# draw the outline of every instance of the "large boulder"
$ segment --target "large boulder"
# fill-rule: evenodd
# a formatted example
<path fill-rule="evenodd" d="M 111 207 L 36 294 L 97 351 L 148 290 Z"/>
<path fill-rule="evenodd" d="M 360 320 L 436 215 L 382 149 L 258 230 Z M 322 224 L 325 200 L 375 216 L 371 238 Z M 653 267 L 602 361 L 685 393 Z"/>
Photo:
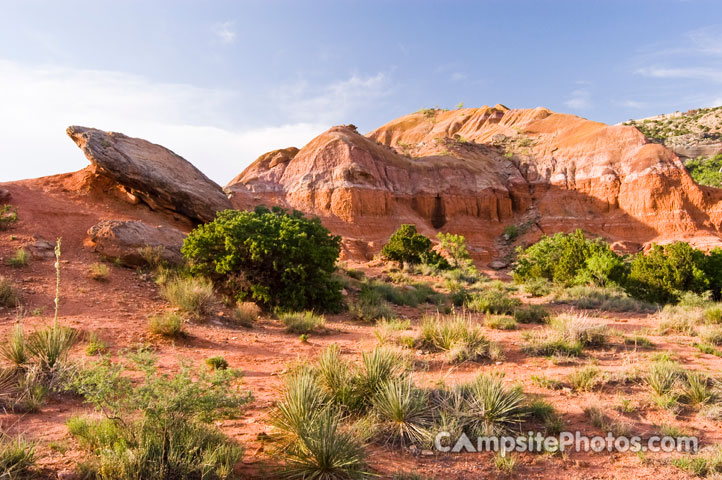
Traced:
<path fill-rule="evenodd" d="M 213 182 L 184 158 L 165 148 L 142 139 L 128 137 L 120 133 L 106 132 L 96 129 L 77 126 L 69 126 L 66 132 L 80 148 L 96 169 L 99 174 L 109 177 L 124 187 L 132 195 L 149 205 L 151 209 L 165 211 L 183 216 L 194 222 L 206 222 L 212 220 L 218 211 L 231 208 L 231 203 L 219 185 Z"/>
<path fill-rule="evenodd" d="M 87 232 L 94 247 L 95 251 L 111 259 L 117 259 L 127 266 L 141 266 L 148 262 L 142 252 L 144 248 L 152 249 L 152 253 L 171 265 L 179 265 L 184 261 L 180 250 L 186 235 L 181 231 L 171 227 L 163 226 L 152 226 L 140 221 L 103 220 L 90 228 Z"/>

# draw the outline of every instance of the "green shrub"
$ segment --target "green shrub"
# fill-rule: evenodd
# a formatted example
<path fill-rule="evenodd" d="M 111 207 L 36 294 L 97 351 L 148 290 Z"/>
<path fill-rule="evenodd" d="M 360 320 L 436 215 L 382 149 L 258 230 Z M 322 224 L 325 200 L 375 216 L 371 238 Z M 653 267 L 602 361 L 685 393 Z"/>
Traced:
<path fill-rule="evenodd" d="M 207 279 L 200 277 L 189 277 L 177 276 L 165 282 L 161 287 L 161 295 L 173 306 L 188 314 L 195 318 L 201 319 L 208 314 L 215 303 L 215 297 L 212 283 Z"/>
<path fill-rule="evenodd" d="M 440 232 L 436 235 L 439 242 L 439 247 L 442 253 L 450 260 L 451 268 L 456 269 L 468 269 L 473 268 L 473 261 L 467 247 L 465 236 L 459 234 L 445 233 Z"/>
<path fill-rule="evenodd" d="M 239 374 L 231 370 L 217 370 L 211 373 L 202 368 L 195 373 L 187 364 L 175 375 L 160 375 L 152 368 L 145 368 L 145 377 L 135 385 L 122 374 L 122 367 L 111 363 L 106 359 L 89 368 L 80 370 L 70 387 L 106 415 L 105 419 L 95 420 L 72 418 L 68 425 L 70 431 L 90 455 L 92 460 L 88 465 L 94 478 L 108 479 L 145 478 L 192 478 L 225 479 L 232 476 L 234 465 L 240 460 L 242 449 L 209 424 L 218 419 L 238 416 L 241 408 L 249 402 L 250 395 L 237 389 L 234 383 Z"/>
<path fill-rule="evenodd" d="M 109 269 L 107 265 L 103 263 L 97 262 L 90 265 L 88 272 L 90 276 L 93 280 L 100 281 L 107 281 L 109 274 Z"/>
<path fill-rule="evenodd" d="M 509 225 L 504 228 L 504 235 L 509 239 L 507 240 L 512 241 L 512 242 L 518 238 L 520 232 L 518 227 L 517 226 L 512 224 L 513 225 Z"/>
<path fill-rule="evenodd" d="M 467 303 L 467 307 L 472 311 L 477 312 L 499 314 L 511 315 L 517 307 L 521 305 L 521 300 L 511 297 L 508 293 L 502 290 L 493 288 L 490 288 L 478 293 L 472 294 Z"/>
<path fill-rule="evenodd" d="M 623 280 L 625 271 L 624 263 L 621 258 L 612 251 L 608 244 L 600 239 L 592 240 L 586 239 L 582 231 L 578 230 L 573 233 L 567 234 L 558 233 L 552 236 L 544 236 L 535 244 L 525 249 L 517 248 L 517 260 L 514 272 L 514 278 L 517 283 L 525 283 L 533 279 L 543 278 L 562 285 L 584 284 L 589 283 L 602 286 L 613 283 L 619 283 Z"/>
<path fill-rule="evenodd" d="M 303 312 L 288 312 L 279 314 L 279 319 L 285 324 L 287 332 L 298 333 L 310 333 L 319 329 L 322 329 L 325 325 L 325 317 L 322 315 L 318 315 L 310 311 Z"/>
<path fill-rule="evenodd" d="M 23 248 L 19 248 L 15 253 L 8 261 L 9 265 L 15 268 L 25 267 L 29 262 L 30 258 L 28 251 Z"/>
<path fill-rule="evenodd" d="M 542 323 L 548 319 L 550 315 L 547 309 L 540 305 L 529 305 L 525 307 L 518 307 L 514 309 L 513 317 L 517 322 L 526 324 L 531 323 Z"/>
<path fill-rule="evenodd" d="M 95 332 L 91 332 L 86 350 L 86 354 L 92 356 L 96 355 L 103 354 L 107 351 L 107 347 L 105 343 L 98 336 Z"/>
<path fill-rule="evenodd" d="M 223 370 L 227 369 L 229 365 L 227 361 L 221 356 L 214 356 L 206 359 L 205 362 L 207 365 L 215 370 Z"/>
<path fill-rule="evenodd" d="M 229 210 L 219 213 L 214 221 L 197 227 L 186 239 L 182 251 L 190 263 L 191 273 L 207 276 L 223 290 L 241 299 L 250 298 L 262 304 L 297 311 L 313 308 L 336 311 L 342 306 L 341 285 L 333 275 L 340 250 L 340 237 L 331 235 L 317 218 L 307 219 L 299 212 L 288 213 L 282 209 L 276 208 L 272 211 L 259 206 L 254 212 Z"/>
<path fill-rule="evenodd" d="M 592 366 L 587 366 L 573 372 L 568 376 L 568 380 L 573 390 L 586 392 L 595 389 L 602 381 L 602 373 L 599 368 Z"/>
<path fill-rule="evenodd" d="M 393 311 L 382 292 L 368 283 L 364 283 L 359 294 L 358 300 L 350 306 L 351 313 L 359 319 L 372 322 L 382 318 L 389 318 L 394 315 Z"/>
<path fill-rule="evenodd" d="M 10 225 L 17 223 L 18 220 L 17 209 L 13 209 L 10 205 L 4 205 L 0 206 L 0 230 L 4 230 L 8 229 Z"/>
<path fill-rule="evenodd" d="M 176 312 L 163 312 L 165 313 L 150 316 L 148 320 L 148 327 L 151 332 L 152 333 L 166 337 L 176 337 L 183 334 L 183 326 L 184 320 L 183 316 Z"/>
<path fill-rule="evenodd" d="M 684 242 L 676 242 L 663 246 L 655 244 L 647 254 L 641 253 L 635 256 L 627 280 L 627 289 L 634 296 L 650 302 L 659 303 L 678 303 L 683 292 L 688 291 L 701 293 L 710 288 L 710 282 L 705 271 L 705 254 Z"/>
<path fill-rule="evenodd" d="M 381 253 L 384 258 L 388 260 L 398 262 L 401 267 L 405 264 L 414 265 L 423 263 L 437 269 L 441 270 L 448 269 L 450 265 L 439 253 L 432 250 L 432 244 L 429 238 L 417 232 L 416 226 L 412 224 L 402 224 L 397 231 L 392 234 L 387 244 L 382 247 Z"/>
<path fill-rule="evenodd" d="M 722 175 L 720 172 L 722 169 L 722 153 L 715 156 L 707 158 L 701 157 L 686 161 L 685 166 L 694 180 L 701 185 L 710 186 L 718 188 L 722 188 Z"/>
<path fill-rule="evenodd" d="M 18 291 L 10 279 L 7 278 L 0 275 L 0 306 L 10 308 L 14 308 L 19 305 L 20 301 L 20 296 Z"/>
<path fill-rule="evenodd" d="M 534 297 L 542 297 L 550 294 L 552 290 L 552 284 L 548 279 L 544 278 L 531 278 L 525 282 L 523 287 L 525 292 Z"/>
<path fill-rule="evenodd" d="M 508 316 L 502 315 L 487 315 L 485 319 L 485 325 L 489 328 L 503 330 L 515 330 L 518 326 L 518 325 L 515 319 Z"/>

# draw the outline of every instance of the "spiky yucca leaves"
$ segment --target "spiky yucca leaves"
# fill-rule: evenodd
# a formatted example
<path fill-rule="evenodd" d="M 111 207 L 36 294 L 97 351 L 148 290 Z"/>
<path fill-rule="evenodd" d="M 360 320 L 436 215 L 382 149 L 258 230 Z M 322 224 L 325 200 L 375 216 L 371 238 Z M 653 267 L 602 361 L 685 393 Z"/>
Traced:
<path fill-rule="evenodd" d="M 513 387 L 509 388 L 504 385 L 501 376 L 482 373 L 469 383 L 456 386 L 457 394 L 463 398 L 464 404 L 461 410 L 462 421 L 468 431 L 474 435 L 491 436 L 504 434 L 520 424 L 528 414 L 525 408 L 525 397 L 521 389 Z"/>
<path fill-rule="evenodd" d="M 28 361 L 28 352 L 26 346 L 25 336 L 23 330 L 22 325 L 18 323 L 12 330 L 5 344 L 0 346 L 0 356 L 7 361 L 16 367 L 21 367 Z"/>
<path fill-rule="evenodd" d="M 372 402 L 373 410 L 379 421 L 379 432 L 387 443 L 398 444 L 405 446 L 411 444 L 424 444 L 432 438 L 428 428 L 431 422 L 431 412 L 428 401 L 428 396 L 426 392 L 415 387 L 411 376 L 390 379 L 380 386 Z"/>
<path fill-rule="evenodd" d="M 389 349 L 382 347 L 377 347 L 372 351 L 362 353 L 362 368 L 358 375 L 357 380 L 358 388 L 357 393 L 359 397 L 364 403 L 368 404 L 381 385 L 385 382 L 399 374 L 403 371 L 402 361 L 397 353 Z"/>
<path fill-rule="evenodd" d="M 659 361 L 651 364 L 649 368 L 649 372 L 647 376 L 647 383 L 657 395 L 661 396 L 670 392 L 675 385 L 681 374 L 682 373 L 679 365 L 671 361 Z"/>
<path fill-rule="evenodd" d="M 358 408 L 362 399 L 360 399 L 357 393 L 357 382 L 356 378 L 352 372 L 350 366 L 340 355 L 340 350 L 337 344 L 332 344 L 323 351 L 319 357 L 316 368 L 318 375 L 318 380 L 327 391 L 332 398 L 333 402 L 350 410 Z"/>
<path fill-rule="evenodd" d="M 273 425 L 280 431 L 279 435 L 282 441 L 288 445 L 295 441 L 303 430 L 311 423 L 328 407 L 329 398 L 321 386 L 315 373 L 306 367 L 288 376 L 282 398 L 277 404 L 273 417 Z"/>
<path fill-rule="evenodd" d="M 57 366 L 66 359 L 70 349 L 78 342 L 78 332 L 72 328 L 55 325 L 43 328 L 32 333 L 27 340 L 27 349 L 36 359 L 41 369 L 45 372 L 50 372 Z"/>
<path fill-rule="evenodd" d="M 19 437 L 15 439 L 11 439 L 6 435 L 0 432 L 0 479 L 16 480 L 33 478 L 31 470 L 35 463 L 35 444 L 27 441 Z"/>
<path fill-rule="evenodd" d="M 422 320 L 421 331 L 418 340 L 422 347 L 437 351 L 446 351 L 451 362 L 474 361 L 492 357 L 492 345 L 483 334 L 480 326 L 469 318 L 459 315 L 448 317 L 437 316 L 433 317 L 426 317 Z"/>
<path fill-rule="evenodd" d="M 309 422 L 299 431 L 298 438 L 284 453 L 285 461 L 284 467 L 280 472 L 282 477 L 291 480 L 351 480 L 367 478 L 371 475 L 366 466 L 366 455 L 362 445 L 356 439 L 351 431 L 344 430 L 340 424 L 341 419 L 338 413 L 332 409 L 323 409 Z"/>
<path fill-rule="evenodd" d="M 710 380 L 708 376 L 700 372 L 687 372 L 685 376 L 682 388 L 684 401 L 691 406 L 696 407 L 704 405 L 711 402 L 714 397 L 714 393 L 710 386 Z"/>

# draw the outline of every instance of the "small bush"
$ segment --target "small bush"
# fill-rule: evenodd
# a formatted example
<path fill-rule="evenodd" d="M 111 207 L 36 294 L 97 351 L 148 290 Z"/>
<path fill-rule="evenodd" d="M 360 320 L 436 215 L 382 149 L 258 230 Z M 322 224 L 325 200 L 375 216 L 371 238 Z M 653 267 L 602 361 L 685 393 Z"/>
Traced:
<path fill-rule="evenodd" d="M 682 388 L 682 395 L 685 402 L 694 407 L 698 407 L 711 402 L 715 396 L 715 394 L 710 386 L 711 381 L 708 376 L 698 372 L 686 372 Z"/>
<path fill-rule="evenodd" d="M 508 240 L 513 242 L 519 235 L 519 228 L 515 225 L 509 225 L 504 228 L 504 234 L 508 239 Z"/>
<path fill-rule="evenodd" d="M 517 307 L 521 305 L 521 300 L 511 297 L 505 291 L 497 289 L 488 289 L 484 291 L 473 295 L 467 302 L 467 306 L 471 311 L 487 313 L 511 315 Z"/>
<path fill-rule="evenodd" d="M 682 372 L 677 363 L 670 361 L 658 361 L 651 364 L 649 368 L 649 372 L 647 376 L 647 383 L 657 396 L 662 396 L 670 393 L 680 377 Z"/>
<path fill-rule="evenodd" d="M 542 388 L 553 390 L 558 390 L 563 388 L 563 382 L 555 379 L 551 379 L 543 375 L 539 376 L 535 375 L 531 375 L 530 380 L 536 385 Z"/>
<path fill-rule="evenodd" d="M 699 321 L 701 311 L 699 309 L 677 306 L 666 305 L 658 315 L 658 321 L 654 331 L 658 335 L 680 334 L 683 335 L 695 335 L 696 331 L 694 324 Z"/>
<path fill-rule="evenodd" d="M 468 318 L 458 315 L 454 315 L 450 317 L 423 317 L 421 325 L 421 330 L 416 343 L 422 347 L 434 351 L 445 351 L 449 360 L 453 362 L 470 361 L 477 361 L 485 359 L 491 359 L 496 356 L 495 350 L 483 334 L 479 325 Z"/>
<path fill-rule="evenodd" d="M 177 337 L 183 335 L 183 328 L 184 318 L 179 313 L 173 312 L 163 312 L 165 313 L 150 316 L 148 320 L 148 327 L 151 332 L 152 333 L 166 337 Z"/>
<path fill-rule="evenodd" d="M 558 332 L 548 329 L 541 329 L 532 331 L 524 332 L 523 336 L 526 341 L 522 348 L 523 351 L 531 355 L 542 356 L 578 356 L 582 354 L 583 350 L 583 345 L 579 342 L 570 341 L 563 338 Z"/>
<path fill-rule="evenodd" d="M 20 301 L 20 296 L 18 291 L 11 281 L 12 280 L 5 278 L 7 277 L 0 276 L 0 306 L 8 308 L 14 308 L 19 305 Z"/>
<path fill-rule="evenodd" d="M 77 331 L 71 328 L 57 325 L 47 326 L 33 332 L 27 339 L 27 349 L 37 362 L 43 372 L 50 372 L 57 366 L 65 361 L 70 350 L 77 342 L 79 338 Z"/>
<path fill-rule="evenodd" d="M 98 355 L 103 354 L 107 351 L 107 347 L 105 343 L 98 336 L 94 331 L 90 335 L 88 344 L 86 348 L 86 354 L 90 356 Z"/>
<path fill-rule="evenodd" d="M 382 318 L 389 318 L 393 316 L 393 310 L 382 293 L 376 288 L 365 282 L 358 296 L 358 301 L 350 306 L 350 310 L 354 316 L 362 320 L 372 322 Z"/>
<path fill-rule="evenodd" d="M 232 320 L 234 324 L 247 328 L 251 328 L 253 326 L 260 316 L 261 310 L 254 302 L 238 302 L 232 313 Z"/>
<path fill-rule="evenodd" d="M 103 263 L 97 262 L 90 265 L 89 270 L 89 274 L 92 279 L 98 281 L 107 281 L 109 274 L 109 269 L 107 265 Z"/>
<path fill-rule="evenodd" d="M 631 337 L 625 337 L 624 340 L 625 345 L 628 345 L 641 348 L 653 348 L 654 344 L 647 338 L 640 335 L 636 335 Z"/>
<path fill-rule="evenodd" d="M 588 366 L 573 372 L 568 376 L 568 380 L 574 391 L 578 391 L 587 392 L 592 390 L 599 386 L 602 381 L 602 371 L 596 367 Z"/>
<path fill-rule="evenodd" d="M 167 281 L 161 288 L 161 295 L 173 306 L 197 319 L 201 319 L 210 312 L 212 307 L 215 303 L 215 297 L 212 283 L 208 280 L 201 277 L 190 278 L 178 276 Z"/>
<path fill-rule="evenodd" d="M 151 246 L 146 244 L 146 246 L 138 248 L 138 254 L 148 267 L 153 270 L 157 269 L 165 264 L 164 263 L 163 256 L 165 252 L 165 247 L 161 245 Z"/>
<path fill-rule="evenodd" d="M 515 330 L 518 326 L 518 325 L 515 319 L 507 316 L 501 315 L 488 315 L 485 320 L 485 325 L 489 328 L 503 330 Z"/>
<path fill-rule="evenodd" d="M 215 370 L 223 370 L 227 369 L 229 365 L 227 361 L 221 356 L 214 356 L 206 359 L 205 362 L 207 365 Z"/>
<path fill-rule="evenodd" d="M 549 318 L 550 314 L 545 308 L 539 305 L 530 305 L 525 307 L 519 307 L 514 310 L 513 316 L 516 321 L 520 323 L 543 323 Z"/>
<path fill-rule="evenodd" d="M 548 279 L 544 278 L 531 278 L 524 283 L 523 287 L 525 292 L 534 297 L 542 297 L 550 294 L 552 290 L 552 284 Z"/>
<path fill-rule="evenodd" d="M 342 306 L 341 285 L 334 276 L 340 251 L 341 238 L 332 234 L 323 226 L 318 218 L 309 219 L 296 211 L 289 213 L 279 207 L 271 210 L 258 206 L 254 212 L 247 211 L 227 210 L 219 213 L 214 221 L 201 225 L 191 232 L 185 241 L 182 251 L 189 262 L 192 274 L 209 277 L 220 290 L 240 300 L 253 300 L 262 305 L 297 311 L 312 309 L 339 311 Z"/>
<path fill-rule="evenodd" d="M 28 265 L 30 258 L 30 254 L 23 248 L 19 248 L 15 253 L 8 261 L 9 265 L 15 268 L 23 267 Z"/>
<path fill-rule="evenodd" d="M 450 260 L 451 268 L 464 270 L 473 269 L 473 261 L 467 247 L 466 240 L 464 236 L 457 234 L 439 232 L 436 237 L 439 241 L 439 247 L 442 253 Z"/>
<path fill-rule="evenodd" d="M 279 315 L 280 320 L 284 323 L 287 331 L 292 333 L 307 334 L 322 329 L 325 325 L 325 317 L 322 315 L 318 315 L 310 311 L 306 311 L 304 312 L 293 312 L 283 313 Z"/>
<path fill-rule="evenodd" d="M 0 230 L 5 230 L 9 228 L 13 224 L 17 223 L 18 217 L 17 210 L 12 208 L 10 205 L 4 205 L 0 206 Z"/>

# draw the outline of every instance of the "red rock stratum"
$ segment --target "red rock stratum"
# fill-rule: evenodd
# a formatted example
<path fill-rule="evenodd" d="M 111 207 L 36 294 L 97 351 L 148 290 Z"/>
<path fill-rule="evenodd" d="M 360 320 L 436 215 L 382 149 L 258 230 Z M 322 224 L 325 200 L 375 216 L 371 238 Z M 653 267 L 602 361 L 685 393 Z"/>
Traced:
<path fill-rule="evenodd" d="M 363 136 L 352 126 L 336 126 L 318 136 L 301 149 L 289 148 L 264 154 L 225 187 L 235 208 L 247 208 L 255 204 L 282 205 L 320 216 L 327 226 L 344 237 L 348 255 L 371 257 L 401 223 L 415 223 L 427 236 L 441 230 L 464 234 L 483 261 L 505 253 L 509 246 L 500 238 L 506 226 L 517 225 L 529 242 L 539 235 L 580 228 L 610 240 L 643 244 L 681 238 L 705 247 L 719 243 L 722 218 L 722 191 L 696 185 L 674 153 L 659 144 L 649 143 L 635 127 L 612 126 L 541 108 L 514 110 L 500 106 L 448 111 L 426 110 L 403 116 Z"/>

